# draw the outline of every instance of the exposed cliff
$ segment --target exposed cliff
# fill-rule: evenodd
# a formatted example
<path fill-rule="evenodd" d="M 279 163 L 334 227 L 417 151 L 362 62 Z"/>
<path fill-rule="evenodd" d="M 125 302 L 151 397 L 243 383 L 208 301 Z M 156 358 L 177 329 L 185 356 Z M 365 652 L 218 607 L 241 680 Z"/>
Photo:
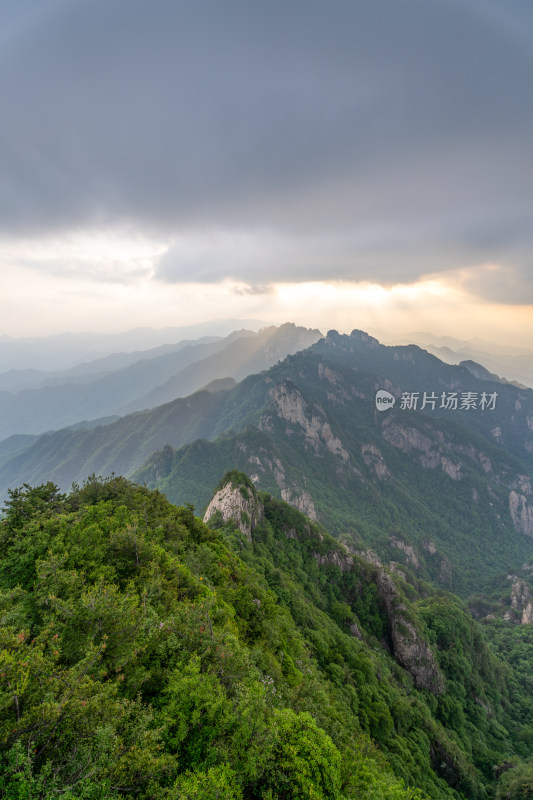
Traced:
<path fill-rule="evenodd" d="M 511 604 L 511 609 L 504 614 L 504 619 L 522 624 L 528 624 L 533 623 L 533 596 L 527 583 L 515 575 L 513 575 L 508 578 L 513 581 L 510 594 Z"/>
<path fill-rule="evenodd" d="M 252 539 L 252 530 L 262 520 L 264 511 L 253 484 L 244 474 L 234 471 L 226 475 L 217 490 L 206 510 L 203 518 L 206 523 L 218 512 L 225 522 L 233 520 L 250 543 Z"/>
<path fill-rule="evenodd" d="M 533 536 L 533 507 L 524 495 L 512 490 L 509 496 L 509 509 L 513 523 L 518 531 L 527 535 Z"/>
<path fill-rule="evenodd" d="M 315 452 L 319 452 L 323 446 L 331 453 L 337 456 L 345 463 L 349 461 L 349 456 L 347 451 L 340 439 L 334 435 L 322 409 L 318 407 L 311 407 L 299 390 L 289 382 L 283 382 L 276 385 L 271 392 L 271 397 L 275 407 L 277 415 L 288 422 L 300 425 L 304 430 L 306 439 L 314 446 Z"/>
<path fill-rule="evenodd" d="M 388 628 L 393 655 L 404 669 L 412 676 L 416 687 L 426 689 L 435 695 L 443 694 L 444 690 L 444 680 L 428 642 L 424 639 L 419 626 L 413 614 L 409 612 L 405 598 L 393 579 L 373 552 L 357 552 L 354 557 L 346 550 L 339 548 L 323 554 L 314 552 L 313 556 L 321 566 L 335 566 L 341 573 L 356 572 L 361 566 L 358 557 L 372 566 L 371 575 L 388 622 Z"/>
<path fill-rule="evenodd" d="M 409 615 L 403 598 L 393 579 L 382 565 L 376 565 L 375 580 L 379 596 L 383 603 L 389 620 L 391 640 L 394 654 L 399 663 L 411 674 L 417 687 L 426 689 L 436 695 L 442 694 L 444 690 L 444 681 L 429 645 L 422 636 L 414 621 Z"/>

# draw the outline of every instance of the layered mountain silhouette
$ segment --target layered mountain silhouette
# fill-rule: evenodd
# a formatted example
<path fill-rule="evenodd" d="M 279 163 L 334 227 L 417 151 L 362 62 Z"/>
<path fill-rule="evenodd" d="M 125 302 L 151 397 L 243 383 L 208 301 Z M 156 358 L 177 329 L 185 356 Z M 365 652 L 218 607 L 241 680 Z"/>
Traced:
<path fill-rule="evenodd" d="M 288 324 L 277 328 L 272 326 L 255 333 L 251 331 L 237 331 L 222 339 L 163 346 L 148 351 L 110 356 L 50 377 L 40 385 L 13 391 L 0 391 L 0 440 L 16 433 L 36 434 L 73 425 L 81 420 L 91 420 L 153 407 L 169 400 L 188 395 L 216 379 L 230 377 L 240 380 L 247 375 L 267 368 L 286 356 L 315 342 L 322 334 Z M 16 375 L 8 374 L 4 384 L 12 388 L 17 386 Z M 24 372 L 20 380 L 29 376 Z"/>

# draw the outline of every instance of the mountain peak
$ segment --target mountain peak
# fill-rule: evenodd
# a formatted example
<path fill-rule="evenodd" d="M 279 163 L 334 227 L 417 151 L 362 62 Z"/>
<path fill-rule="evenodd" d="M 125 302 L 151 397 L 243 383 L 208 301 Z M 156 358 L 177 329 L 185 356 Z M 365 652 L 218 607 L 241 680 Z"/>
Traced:
<path fill-rule="evenodd" d="M 215 493 L 204 514 L 204 522 L 208 523 L 217 512 L 221 515 L 224 522 L 234 520 L 238 527 L 250 543 L 252 541 L 251 534 L 253 529 L 263 518 L 264 510 L 253 484 L 245 474 L 234 469 L 226 474 L 219 484 Z"/>
<path fill-rule="evenodd" d="M 350 338 L 353 340 L 357 340 L 366 344 L 372 345 L 373 346 L 381 344 L 377 339 L 371 336 L 363 330 L 354 329 L 350 334 Z"/>

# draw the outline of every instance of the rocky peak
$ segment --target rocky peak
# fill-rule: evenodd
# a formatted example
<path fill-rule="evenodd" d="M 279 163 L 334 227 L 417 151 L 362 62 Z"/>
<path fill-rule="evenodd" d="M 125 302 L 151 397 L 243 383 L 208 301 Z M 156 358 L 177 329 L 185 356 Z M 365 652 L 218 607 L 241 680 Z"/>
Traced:
<path fill-rule="evenodd" d="M 361 330 L 355 329 L 350 333 L 350 339 L 364 343 L 373 347 L 379 346 L 380 345 L 379 341 L 367 333 Z"/>
<path fill-rule="evenodd" d="M 252 538 L 252 531 L 263 518 L 264 511 L 263 506 L 259 499 L 255 488 L 247 476 L 235 469 L 224 476 L 206 510 L 203 520 L 207 523 L 219 511 L 225 523 L 232 519 L 251 544 Z"/>

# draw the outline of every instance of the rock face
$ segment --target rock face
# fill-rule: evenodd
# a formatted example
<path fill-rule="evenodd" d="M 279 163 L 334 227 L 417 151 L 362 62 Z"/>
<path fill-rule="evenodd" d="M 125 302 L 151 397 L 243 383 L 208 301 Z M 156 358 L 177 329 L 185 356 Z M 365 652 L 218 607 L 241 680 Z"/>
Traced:
<path fill-rule="evenodd" d="M 281 488 L 281 496 L 283 500 L 299 510 L 312 520 L 316 520 L 318 519 L 313 500 L 309 492 L 304 489 L 300 492 L 292 490 L 288 488 Z"/>
<path fill-rule="evenodd" d="M 529 536 L 533 536 L 533 506 L 531 506 L 525 496 L 513 490 L 509 495 L 509 509 L 512 520 L 516 530 Z"/>
<path fill-rule="evenodd" d="M 326 554 L 313 553 L 313 557 L 316 559 L 320 566 L 332 565 L 338 568 L 342 573 L 353 569 L 354 563 L 354 559 L 348 552 L 344 553 L 338 551 L 334 551 Z"/>
<path fill-rule="evenodd" d="M 412 676 L 417 688 L 424 688 L 436 695 L 442 694 L 444 690 L 444 681 L 428 643 L 422 639 L 413 622 L 408 618 L 406 608 L 402 601 L 398 590 L 393 580 L 383 567 L 376 565 L 376 583 L 378 594 L 384 605 L 389 622 L 393 651 L 394 655 L 398 661 Z"/>
<path fill-rule="evenodd" d="M 454 480 L 461 480 L 461 468 L 459 464 L 456 464 L 449 459 L 444 457 L 441 458 L 441 463 L 443 471 L 447 474 Z"/>
<path fill-rule="evenodd" d="M 363 443 L 361 447 L 362 457 L 365 464 L 374 469 L 378 478 L 390 478 L 391 474 L 385 462 L 381 452 L 377 446 L 371 443 Z"/>
<path fill-rule="evenodd" d="M 412 676 L 416 687 L 426 689 L 436 695 L 444 693 L 444 681 L 429 645 L 422 637 L 409 616 L 401 594 L 389 573 L 385 569 L 373 551 L 359 551 L 354 554 L 373 565 L 375 583 L 388 620 L 393 654 L 402 667 Z M 348 551 L 344 552 L 339 550 L 320 555 L 315 552 L 313 556 L 321 566 L 332 565 L 336 567 L 342 572 L 347 572 L 357 568 L 354 559 Z"/>
<path fill-rule="evenodd" d="M 248 541 L 252 541 L 252 530 L 263 518 L 264 509 L 257 496 L 255 489 L 243 483 L 234 483 L 229 479 L 216 493 L 207 507 L 203 520 L 207 523 L 217 511 L 221 513 L 224 522 L 233 519 Z"/>
<path fill-rule="evenodd" d="M 425 469 L 434 469 L 440 466 L 443 472 L 454 480 L 462 480 L 461 466 L 453 461 L 447 456 L 443 454 L 442 448 L 434 443 L 431 439 L 416 428 L 402 426 L 385 420 L 382 429 L 383 438 L 394 446 L 406 453 L 420 451 L 419 460 Z"/>
<path fill-rule="evenodd" d="M 433 443 L 431 439 L 415 428 L 402 426 L 394 423 L 385 423 L 382 429 L 384 439 L 407 454 L 413 450 L 418 450 L 428 455 L 433 447 Z"/>
<path fill-rule="evenodd" d="M 391 546 L 395 547 L 405 553 L 408 563 L 412 565 L 415 569 L 419 569 L 421 565 L 418 557 L 413 547 L 397 537 L 392 534 L 389 538 Z"/>
<path fill-rule="evenodd" d="M 533 597 L 526 582 L 520 579 L 516 576 L 510 576 L 513 581 L 510 594 L 512 610 L 516 613 L 508 612 L 503 616 L 510 620 L 518 616 L 521 624 L 528 624 L 533 623 Z"/>
<path fill-rule="evenodd" d="M 349 460 L 348 454 L 342 443 L 333 433 L 321 410 L 317 408 L 310 408 L 300 391 L 287 383 L 283 382 L 275 386 L 271 394 L 278 416 L 291 423 L 300 425 L 304 430 L 306 439 L 314 446 L 315 452 L 319 452 L 321 447 L 325 446 L 330 453 L 337 456 L 345 463 Z"/>

